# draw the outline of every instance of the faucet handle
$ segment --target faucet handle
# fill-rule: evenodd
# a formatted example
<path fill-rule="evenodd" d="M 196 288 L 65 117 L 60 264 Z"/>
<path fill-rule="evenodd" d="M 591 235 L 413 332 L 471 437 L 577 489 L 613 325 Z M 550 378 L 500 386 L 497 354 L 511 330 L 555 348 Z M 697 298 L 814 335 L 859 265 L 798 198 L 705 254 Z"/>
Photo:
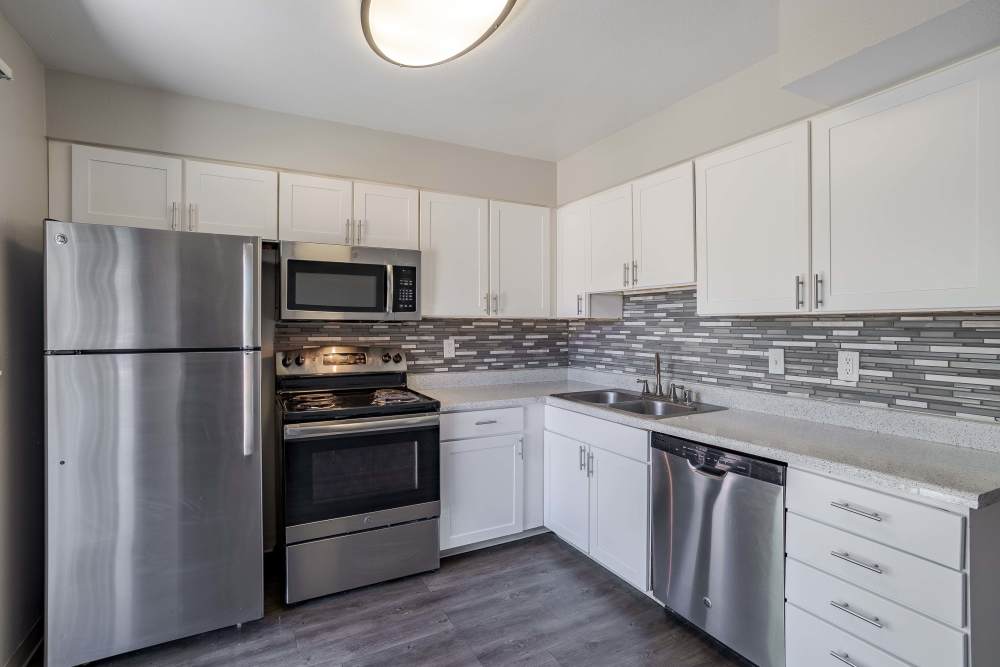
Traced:
<path fill-rule="evenodd" d="M 643 385 L 642 394 L 643 396 L 650 394 L 649 384 L 647 379 L 643 379 L 639 378 L 640 379 L 636 379 L 636 383 L 639 383 Z"/>
<path fill-rule="evenodd" d="M 691 389 L 684 388 L 682 393 L 683 397 L 683 403 L 686 405 L 691 405 L 693 402 L 693 394 Z"/>

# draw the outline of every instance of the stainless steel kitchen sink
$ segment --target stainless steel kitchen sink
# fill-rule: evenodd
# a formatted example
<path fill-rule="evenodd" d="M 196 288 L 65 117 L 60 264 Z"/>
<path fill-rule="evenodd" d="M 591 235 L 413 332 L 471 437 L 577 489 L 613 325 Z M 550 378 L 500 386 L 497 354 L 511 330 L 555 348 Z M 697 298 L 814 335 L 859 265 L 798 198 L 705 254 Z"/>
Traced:
<path fill-rule="evenodd" d="M 659 419 L 722 410 L 726 408 L 700 403 L 685 404 L 635 392 L 616 390 L 602 390 L 598 391 L 574 392 L 553 395 L 553 397 L 580 403 L 594 405 L 651 419 Z"/>

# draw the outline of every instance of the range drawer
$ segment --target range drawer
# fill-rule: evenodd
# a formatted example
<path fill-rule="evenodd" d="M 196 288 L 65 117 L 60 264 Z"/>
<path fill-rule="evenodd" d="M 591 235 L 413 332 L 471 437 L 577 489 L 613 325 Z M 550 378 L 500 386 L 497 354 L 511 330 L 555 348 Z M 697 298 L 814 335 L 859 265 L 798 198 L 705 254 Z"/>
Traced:
<path fill-rule="evenodd" d="M 820 618 L 920 667 L 960 667 L 965 664 L 965 635 L 961 632 L 797 561 L 788 558 L 786 562 L 786 596 L 788 601 Z"/>
<path fill-rule="evenodd" d="M 965 591 L 964 574 L 920 558 L 794 514 L 788 513 L 786 543 L 789 556 L 873 592 L 888 598 L 955 627 L 963 627 L 965 623 Z"/>
<path fill-rule="evenodd" d="M 954 569 L 962 569 L 964 564 L 964 517 L 945 511 L 811 473 L 789 469 L 787 481 L 787 506 L 790 511 L 803 515 L 945 565 Z"/>
<path fill-rule="evenodd" d="M 515 407 L 490 410 L 450 413 L 442 414 L 440 418 L 440 440 L 452 440 L 472 438 L 511 433 L 523 432 L 524 414 L 523 408 Z"/>
<path fill-rule="evenodd" d="M 575 440 L 592 445 L 643 462 L 649 462 L 649 432 L 626 426 L 602 419 L 550 406 L 545 406 L 545 429 L 560 434 Z"/>
<path fill-rule="evenodd" d="M 906 663 L 887 654 L 794 606 L 786 604 L 786 666 L 791 667 L 846 667 L 852 665 L 856 667 L 909 667 Z"/>

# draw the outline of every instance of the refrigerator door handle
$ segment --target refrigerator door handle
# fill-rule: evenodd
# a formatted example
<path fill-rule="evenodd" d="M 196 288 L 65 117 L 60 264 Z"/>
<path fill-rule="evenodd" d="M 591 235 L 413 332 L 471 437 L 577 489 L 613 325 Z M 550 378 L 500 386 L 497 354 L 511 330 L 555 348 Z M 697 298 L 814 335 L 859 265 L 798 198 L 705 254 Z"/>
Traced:
<path fill-rule="evenodd" d="M 244 422 L 243 427 L 243 455 L 248 458 L 254 454 L 260 433 L 259 429 L 258 408 L 260 404 L 259 395 L 259 374 L 258 353 L 244 352 L 243 375 L 243 394 L 244 398 L 243 413 Z"/>
<path fill-rule="evenodd" d="M 243 244 L 242 268 L 243 272 L 242 283 L 243 292 L 242 296 L 244 317 L 243 324 L 243 348 L 256 348 L 259 344 L 259 338 L 258 333 L 259 319 L 257 304 L 257 296 L 259 292 L 259 275 L 257 270 L 258 242 L 248 241 Z"/>

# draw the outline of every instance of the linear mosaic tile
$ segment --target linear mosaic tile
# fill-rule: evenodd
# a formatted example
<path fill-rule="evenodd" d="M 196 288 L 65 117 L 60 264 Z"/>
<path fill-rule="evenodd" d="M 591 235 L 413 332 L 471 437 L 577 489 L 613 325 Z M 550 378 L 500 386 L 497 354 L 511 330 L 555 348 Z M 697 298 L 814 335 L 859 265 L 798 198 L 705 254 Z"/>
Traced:
<path fill-rule="evenodd" d="M 698 317 L 694 291 L 628 296 L 625 301 L 622 322 L 569 322 L 569 365 L 573 367 L 630 374 L 652 375 L 654 354 L 661 351 L 666 373 L 672 378 L 739 388 L 943 414 L 1000 422 L 1000 314 L 950 313 L 918 316 L 886 314 L 841 316 L 825 315 L 766 318 Z M 860 352 L 860 380 L 854 383 L 837 380 L 837 352 L 842 349 Z M 768 374 L 768 350 L 777 346 L 785 350 L 785 375 Z"/>
<path fill-rule="evenodd" d="M 322 345 L 345 344 L 397 346 L 406 350 L 409 358 L 409 373 L 511 369 L 559 368 L 568 366 L 568 326 L 564 320 L 486 320 L 427 319 L 416 322 L 353 323 L 277 323 L 275 333 L 275 349 L 279 351 Z M 444 341 L 450 337 L 456 338 L 456 357 L 444 359 Z"/>

